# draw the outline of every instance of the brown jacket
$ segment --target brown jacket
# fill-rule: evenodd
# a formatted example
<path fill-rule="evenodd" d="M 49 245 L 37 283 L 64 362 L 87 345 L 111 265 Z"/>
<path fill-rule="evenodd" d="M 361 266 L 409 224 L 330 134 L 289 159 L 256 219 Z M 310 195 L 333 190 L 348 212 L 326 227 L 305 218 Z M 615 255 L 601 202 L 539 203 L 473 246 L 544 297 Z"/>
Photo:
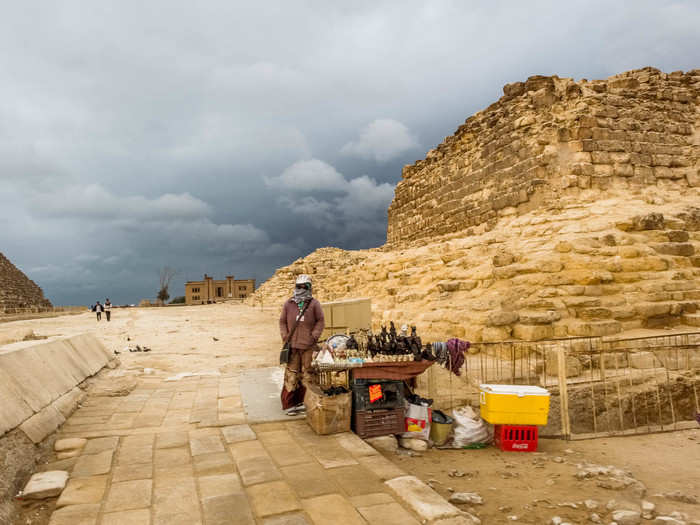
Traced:
<path fill-rule="evenodd" d="M 291 341 L 291 347 L 303 350 L 311 348 L 316 342 L 320 336 L 324 328 L 325 324 L 323 312 L 319 301 L 312 298 L 311 302 L 305 312 L 302 320 L 300 320 Z M 299 307 L 291 298 L 284 303 L 279 320 L 280 335 L 285 342 L 294 325 L 296 318 L 299 313 Z"/>

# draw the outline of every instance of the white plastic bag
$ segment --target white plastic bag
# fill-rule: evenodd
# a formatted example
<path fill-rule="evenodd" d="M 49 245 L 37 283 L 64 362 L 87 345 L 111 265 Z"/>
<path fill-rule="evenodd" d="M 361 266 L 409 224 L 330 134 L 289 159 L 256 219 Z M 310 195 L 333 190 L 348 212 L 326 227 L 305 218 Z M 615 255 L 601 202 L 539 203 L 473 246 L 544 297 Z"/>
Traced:
<path fill-rule="evenodd" d="M 453 409 L 452 413 L 454 418 L 452 448 L 462 448 L 469 445 L 478 444 L 488 444 L 492 442 L 493 438 L 493 427 L 482 419 L 470 406 Z"/>
<path fill-rule="evenodd" d="M 432 409 L 425 406 L 407 403 L 405 414 L 405 427 L 406 431 L 401 436 L 402 438 L 429 440 L 431 419 L 432 415 Z"/>
<path fill-rule="evenodd" d="M 317 361 L 318 363 L 329 364 L 333 364 L 334 362 L 333 356 L 331 352 L 326 349 L 322 349 L 319 353 L 317 357 Z"/>

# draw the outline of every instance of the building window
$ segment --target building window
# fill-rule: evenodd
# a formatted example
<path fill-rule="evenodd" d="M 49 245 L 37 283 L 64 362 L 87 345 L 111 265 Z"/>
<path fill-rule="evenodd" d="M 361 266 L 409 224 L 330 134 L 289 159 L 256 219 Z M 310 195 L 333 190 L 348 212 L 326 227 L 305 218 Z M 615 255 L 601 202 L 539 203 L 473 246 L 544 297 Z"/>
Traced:
<path fill-rule="evenodd" d="M 239 287 L 239 291 L 246 291 L 246 286 L 239 286 L 238 289 Z"/>
<path fill-rule="evenodd" d="M 200 292 L 200 288 L 196 287 L 198 288 L 193 288 L 191 289 L 192 293 L 196 293 Z"/>

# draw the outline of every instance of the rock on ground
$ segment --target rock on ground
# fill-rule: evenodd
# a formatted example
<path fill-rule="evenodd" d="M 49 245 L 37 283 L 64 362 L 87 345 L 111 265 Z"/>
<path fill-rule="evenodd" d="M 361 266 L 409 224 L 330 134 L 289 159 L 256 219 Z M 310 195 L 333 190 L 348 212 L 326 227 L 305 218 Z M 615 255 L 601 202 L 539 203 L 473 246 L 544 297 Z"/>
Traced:
<path fill-rule="evenodd" d="M 33 474 L 24 488 L 21 494 L 21 499 L 43 499 L 58 496 L 64 489 L 68 480 L 69 474 L 65 471 L 48 471 L 39 473 Z"/>

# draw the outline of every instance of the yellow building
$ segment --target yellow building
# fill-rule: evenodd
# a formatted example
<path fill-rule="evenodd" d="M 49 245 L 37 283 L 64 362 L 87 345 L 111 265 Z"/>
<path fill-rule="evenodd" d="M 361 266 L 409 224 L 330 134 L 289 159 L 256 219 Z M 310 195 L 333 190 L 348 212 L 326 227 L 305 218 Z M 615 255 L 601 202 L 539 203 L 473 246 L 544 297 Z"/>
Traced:
<path fill-rule="evenodd" d="M 187 305 L 214 303 L 232 299 L 242 299 L 253 293 L 255 289 L 255 279 L 236 280 L 233 276 L 226 276 L 225 280 L 215 280 L 211 277 L 205 274 L 203 281 L 188 281 L 185 285 L 185 301 Z"/>

